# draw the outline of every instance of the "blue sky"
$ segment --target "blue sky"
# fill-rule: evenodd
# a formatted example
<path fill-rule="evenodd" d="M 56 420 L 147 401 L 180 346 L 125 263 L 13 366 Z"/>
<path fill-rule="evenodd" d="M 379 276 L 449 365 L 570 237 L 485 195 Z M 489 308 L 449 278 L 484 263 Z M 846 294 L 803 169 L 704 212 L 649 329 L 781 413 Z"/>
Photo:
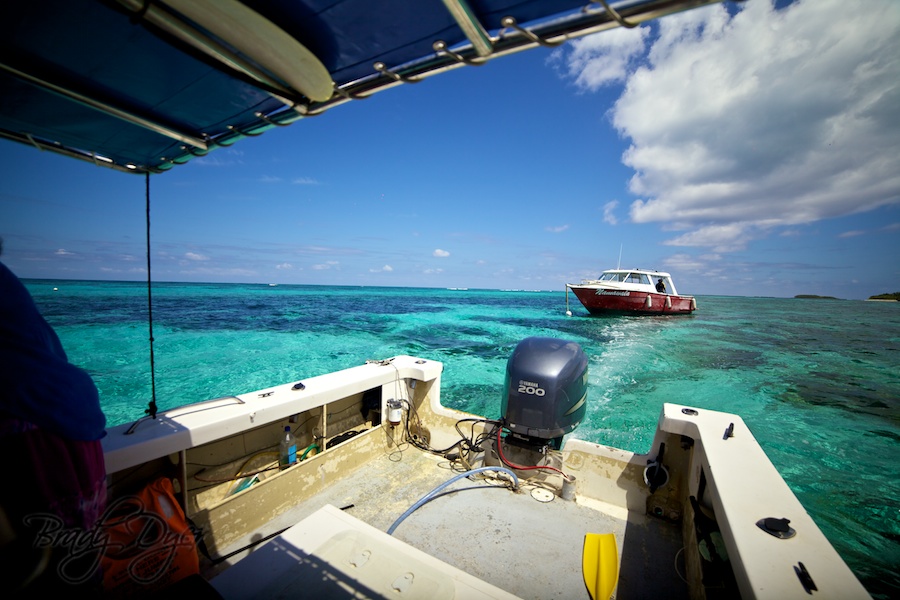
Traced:
<path fill-rule="evenodd" d="M 152 275 L 158 281 L 240 282 L 558 290 L 618 264 L 646 268 L 670 271 L 680 293 L 767 296 L 818 294 L 855 299 L 900 290 L 900 2 L 870 0 L 851 9 L 837 0 L 801 1 L 776 10 L 765 0 L 689 11 L 633 30 L 617 30 L 571 42 L 558 49 L 538 49 L 397 88 L 222 149 L 151 179 Z M 3 261 L 22 278 L 145 280 L 144 180 L 6 141 L 0 142 L 0 237 L 4 239 Z"/>

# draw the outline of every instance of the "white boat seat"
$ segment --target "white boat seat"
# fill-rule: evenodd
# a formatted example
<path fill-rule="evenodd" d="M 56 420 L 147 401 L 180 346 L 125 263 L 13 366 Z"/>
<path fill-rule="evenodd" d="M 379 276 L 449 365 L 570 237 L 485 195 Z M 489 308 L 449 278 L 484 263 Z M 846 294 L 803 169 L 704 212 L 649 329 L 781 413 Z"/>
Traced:
<path fill-rule="evenodd" d="M 318 598 L 345 598 L 376 597 L 432 600 L 462 598 L 515 598 L 510 594 L 435 558 L 355 518 L 331 505 L 327 505 L 265 544 L 212 580 L 211 585 L 225 598 L 294 598 L 299 596 Z"/>

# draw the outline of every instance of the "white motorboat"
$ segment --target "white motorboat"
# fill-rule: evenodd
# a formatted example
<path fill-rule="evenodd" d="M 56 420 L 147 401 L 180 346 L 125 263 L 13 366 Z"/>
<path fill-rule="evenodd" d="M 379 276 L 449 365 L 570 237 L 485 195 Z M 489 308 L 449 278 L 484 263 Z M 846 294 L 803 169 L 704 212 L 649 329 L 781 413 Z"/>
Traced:
<path fill-rule="evenodd" d="M 636 269 L 611 269 L 605 271 L 596 279 L 584 280 L 579 284 L 567 284 L 566 288 L 568 305 L 568 290 L 571 289 L 583 306 L 593 315 L 664 315 L 691 314 L 698 306 L 693 296 L 678 294 L 670 274 L 665 272 Z"/>

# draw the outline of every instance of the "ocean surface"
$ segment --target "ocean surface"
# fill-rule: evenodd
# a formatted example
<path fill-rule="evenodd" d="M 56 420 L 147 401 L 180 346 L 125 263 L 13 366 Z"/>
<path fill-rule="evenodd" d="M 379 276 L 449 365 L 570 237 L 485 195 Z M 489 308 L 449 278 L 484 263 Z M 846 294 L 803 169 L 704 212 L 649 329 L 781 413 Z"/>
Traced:
<path fill-rule="evenodd" d="M 546 292 L 270 285 L 154 283 L 152 289 L 157 401 L 160 409 L 247 392 L 362 364 L 367 360 L 407 354 L 444 362 L 442 397 L 444 405 L 494 418 L 499 417 L 506 361 L 518 341 L 528 336 L 552 336 L 578 341 L 589 357 L 588 416 L 572 436 L 637 452 L 647 452 L 664 401 L 740 414 L 799 499 L 875 598 L 900 598 L 900 303 L 829 300 L 698 296 L 698 311 L 690 317 L 590 317 L 571 293 L 568 299 L 573 316 L 567 318 L 565 292 Z M 110 426 L 141 418 L 151 396 L 147 295 L 145 283 L 25 280 L 45 318 L 55 327 L 71 360 L 94 376 Z"/>

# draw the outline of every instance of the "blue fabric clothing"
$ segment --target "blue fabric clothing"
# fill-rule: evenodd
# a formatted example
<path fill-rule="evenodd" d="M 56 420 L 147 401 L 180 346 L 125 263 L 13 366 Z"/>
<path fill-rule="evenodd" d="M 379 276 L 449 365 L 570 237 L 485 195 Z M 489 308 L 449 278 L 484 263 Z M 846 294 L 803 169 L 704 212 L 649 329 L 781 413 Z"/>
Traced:
<path fill-rule="evenodd" d="M 21 281 L 0 261 L 0 412 L 22 419 L 66 438 L 81 441 L 98 440 L 105 435 L 106 418 L 100 407 L 98 390 L 89 374 L 69 362 L 57 334 L 40 314 L 31 296 Z"/>

